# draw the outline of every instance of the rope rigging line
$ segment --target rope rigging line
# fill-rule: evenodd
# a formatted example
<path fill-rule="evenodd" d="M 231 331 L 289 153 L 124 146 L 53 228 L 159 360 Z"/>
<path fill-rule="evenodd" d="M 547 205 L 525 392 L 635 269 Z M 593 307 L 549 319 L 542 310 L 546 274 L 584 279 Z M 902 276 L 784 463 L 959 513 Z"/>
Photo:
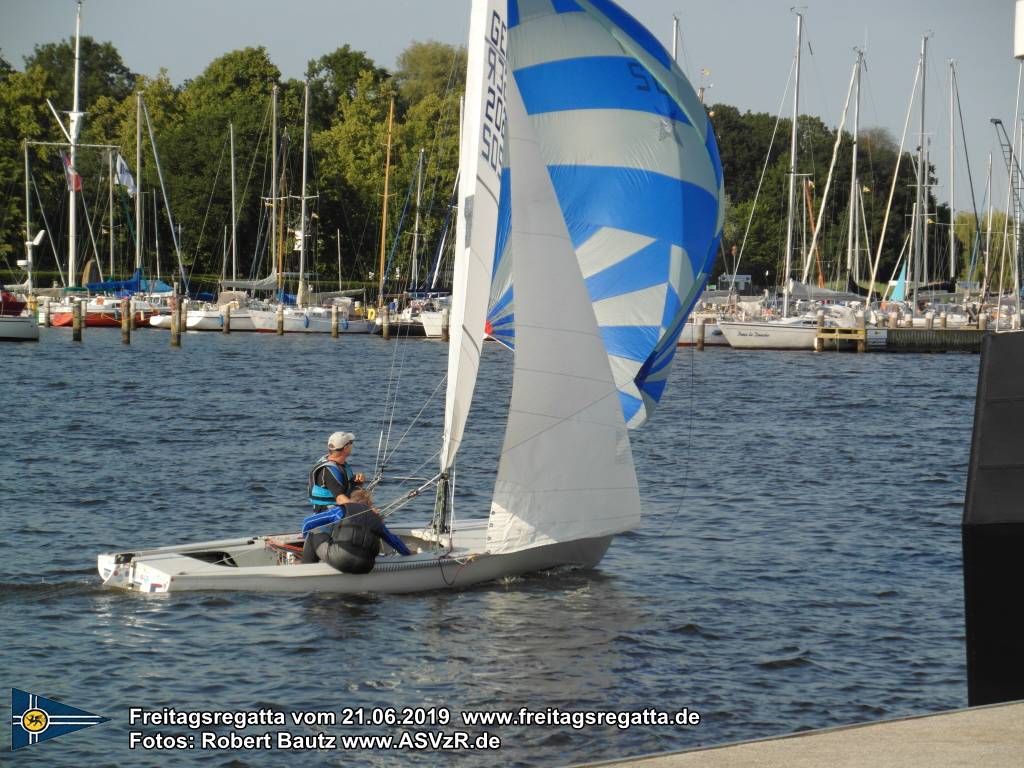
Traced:
<path fill-rule="evenodd" d="M 212 204 L 213 199 L 216 189 L 217 182 L 223 165 L 224 156 L 228 145 L 228 140 L 226 137 L 223 142 L 220 155 L 215 173 L 215 175 L 203 220 L 193 257 L 192 267 L 189 271 L 189 279 L 198 259 L 199 249 L 202 243 Z"/>
<path fill-rule="evenodd" d="M 735 286 L 735 282 L 745 249 L 760 193 L 771 157 L 771 152 L 778 129 L 782 119 L 782 111 L 792 81 L 795 68 L 795 59 L 794 59 L 780 105 L 776 122 L 773 130 L 765 160 L 755 193 L 750 212 L 735 265 L 735 269 L 730 286 Z"/>
<path fill-rule="evenodd" d="M 443 374 L 438 384 L 420 409 L 418 413 L 414 416 L 405 432 L 401 436 L 389 455 L 385 456 L 384 464 L 387 464 L 390 459 L 392 459 L 427 407 L 437 394 L 440 389 L 447 381 L 447 374 Z"/>

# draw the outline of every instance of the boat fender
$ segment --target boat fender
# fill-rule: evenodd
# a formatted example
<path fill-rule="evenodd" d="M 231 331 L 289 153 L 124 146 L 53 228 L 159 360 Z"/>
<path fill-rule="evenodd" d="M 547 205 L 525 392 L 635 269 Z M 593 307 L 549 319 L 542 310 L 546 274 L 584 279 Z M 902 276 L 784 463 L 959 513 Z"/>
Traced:
<path fill-rule="evenodd" d="M 376 312 L 375 308 L 371 307 L 367 309 L 366 316 L 367 320 L 374 321 L 376 318 Z"/>

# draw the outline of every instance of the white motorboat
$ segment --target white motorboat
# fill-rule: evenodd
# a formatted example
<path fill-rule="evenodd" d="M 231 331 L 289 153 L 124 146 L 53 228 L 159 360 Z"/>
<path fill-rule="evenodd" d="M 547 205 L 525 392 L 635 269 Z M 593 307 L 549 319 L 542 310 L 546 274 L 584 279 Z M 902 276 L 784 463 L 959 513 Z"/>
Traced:
<path fill-rule="evenodd" d="M 97 567 L 105 585 L 143 592 L 215 589 L 296 592 L 410 592 L 455 587 L 560 566 L 595 566 L 616 535 L 639 525 L 640 498 L 628 432 L 650 418 L 664 391 L 681 328 L 710 271 L 723 221 L 721 170 L 710 122 L 692 87 L 654 38 L 616 6 L 612 14 L 588 2 L 569 15 L 538 7 L 509 25 L 505 0 L 473 0 L 459 176 L 458 210 L 444 424 L 437 475 L 383 508 L 385 514 L 437 486 L 430 527 L 392 530 L 410 547 L 411 555 L 398 555 L 385 544 L 372 572 L 361 575 L 342 574 L 323 563 L 299 563 L 300 535 L 256 536 L 100 554 Z M 501 297 L 510 340 L 514 337 L 513 381 L 506 430 L 489 505 L 452 516 L 456 498 L 451 478 L 474 394 L 493 278 L 496 272 L 509 276 L 516 295 Z M 576 65 L 553 80 L 566 85 L 568 103 L 556 104 L 559 130 L 551 130 L 551 96 L 529 87 L 529 79 L 547 66 L 562 67 L 568 54 Z M 582 145 L 588 162 L 573 167 L 584 180 L 567 199 L 558 191 L 548 163 L 579 154 Z M 660 85 L 638 90 L 633 83 L 605 77 L 606 59 L 592 60 L 592 50 L 614 51 L 632 74 Z M 653 231 L 649 214 L 668 195 L 676 195 L 681 215 L 659 218 Z M 628 135 L 630 153 L 651 165 L 624 172 L 614 164 Z M 575 94 L 595 90 L 604 108 L 599 122 Z M 507 117 L 486 108 L 488 90 L 506 94 Z M 317 315 L 309 310 L 289 310 L 285 316 L 309 329 Z M 626 282 L 615 277 L 640 268 L 657 278 Z M 509 172 L 504 186 L 497 138 L 503 136 Z M 679 141 L 663 143 L 661 126 L 667 119 Z M 626 108 L 608 107 L 623 89 L 630 96 Z M 585 225 L 592 236 L 578 244 L 569 235 Z"/>

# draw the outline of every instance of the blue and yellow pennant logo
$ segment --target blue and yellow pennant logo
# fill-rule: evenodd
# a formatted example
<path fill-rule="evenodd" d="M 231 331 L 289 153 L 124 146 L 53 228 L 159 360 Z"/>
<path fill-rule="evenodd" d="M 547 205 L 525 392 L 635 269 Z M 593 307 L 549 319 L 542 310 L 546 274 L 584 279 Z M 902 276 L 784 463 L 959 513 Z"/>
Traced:
<path fill-rule="evenodd" d="M 12 751 L 78 730 L 109 721 L 109 719 L 53 700 L 17 689 L 12 689 Z"/>

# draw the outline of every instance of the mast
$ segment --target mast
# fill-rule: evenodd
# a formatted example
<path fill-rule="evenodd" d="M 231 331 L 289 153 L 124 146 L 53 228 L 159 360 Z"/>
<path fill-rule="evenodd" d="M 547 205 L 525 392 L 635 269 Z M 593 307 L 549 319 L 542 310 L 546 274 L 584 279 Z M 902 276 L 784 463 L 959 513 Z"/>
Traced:
<path fill-rule="evenodd" d="M 992 184 L 992 153 L 989 151 L 988 158 L 987 183 L 986 194 L 988 201 L 987 222 L 985 240 L 984 264 L 981 282 L 981 302 L 984 304 L 987 292 L 988 284 L 988 278 L 990 263 L 990 255 L 992 228 L 993 210 L 993 196 L 994 190 Z"/>
<path fill-rule="evenodd" d="M 234 137 L 233 122 L 229 122 L 229 133 L 231 160 L 230 164 L 231 172 L 231 239 L 232 261 L 232 280 L 237 281 L 237 251 L 236 190 Z"/>
<path fill-rule="evenodd" d="M 299 231 L 300 260 L 299 275 L 299 285 L 297 299 L 297 305 L 300 307 L 304 305 L 306 292 L 305 271 L 305 251 L 307 238 L 306 227 L 307 205 L 306 187 L 307 182 L 309 124 L 309 84 L 308 79 L 305 83 L 304 96 L 304 124 L 301 195 L 301 209 Z"/>
<path fill-rule="evenodd" d="M 69 144 L 70 144 L 69 157 L 71 173 L 76 173 L 77 149 L 78 139 L 81 127 L 81 116 L 79 98 L 80 66 L 80 52 L 81 0 L 77 4 L 73 85 L 73 103 L 70 119 Z M 70 287 L 77 287 L 77 266 L 76 261 L 77 239 L 76 220 L 77 202 L 76 181 L 72 176 L 69 188 L 69 235 L 68 258 L 68 283 Z"/>
<path fill-rule="evenodd" d="M 278 195 L 277 176 L 277 109 L 278 87 L 275 83 L 272 90 L 271 175 L 271 264 L 277 267 L 277 199 Z M 280 269 L 278 279 L 280 285 Z"/>
<path fill-rule="evenodd" d="M 950 118 L 949 193 L 950 225 L 949 238 L 949 276 L 952 281 L 955 277 L 955 213 L 954 190 L 955 168 L 955 138 L 954 105 L 955 76 L 954 62 L 951 58 L 949 62 L 950 80 L 950 105 L 949 110 Z"/>
<path fill-rule="evenodd" d="M 790 292 L 789 285 L 793 240 L 794 213 L 796 194 L 797 153 L 799 96 L 800 66 L 802 37 L 802 15 L 799 11 L 795 11 L 797 22 L 797 39 L 795 57 L 795 80 L 792 121 L 787 216 L 787 224 L 786 247 L 784 261 L 783 288 L 783 317 L 788 317 Z"/>
<path fill-rule="evenodd" d="M 28 291 L 30 295 L 33 293 L 33 281 L 32 277 L 33 269 L 33 251 L 35 243 L 31 231 L 30 174 L 28 140 L 26 139 L 23 144 L 24 150 L 25 199 L 25 240 L 28 280 Z"/>
<path fill-rule="evenodd" d="M 155 262 L 156 280 L 161 279 L 160 270 L 159 232 L 159 228 L 156 190 L 153 191 L 153 212 L 155 251 Z"/>
<path fill-rule="evenodd" d="M 109 218 L 109 274 L 113 280 L 114 270 L 114 198 L 113 194 L 114 180 L 114 162 L 113 158 L 114 150 L 110 149 L 108 152 L 108 196 Z"/>
<path fill-rule="evenodd" d="M 411 284 L 414 289 L 417 285 L 418 279 L 418 248 L 420 217 L 420 211 L 422 187 L 422 174 L 425 150 L 420 148 L 417 170 L 416 204 L 411 265 L 410 274 Z"/>
<path fill-rule="evenodd" d="M 860 209 L 859 204 L 858 151 L 859 129 L 859 114 L 860 92 L 863 57 L 863 50 L 856 48 L 857 58 L 855 70 L 855 87 L 852 144 L 851 185 L 847 255 L 847 269 L 849 274 L 853 275 L 855 266 L 859 268 L 859 248 L 860 238 L 859 215 Z"/>
<path fill-rule="evenodd" d="M 278 209 L 278 252 L 277 275 L 277 291 L 280 297 L 283 291 L 284 283 L 283 255 L 285 251 L 285 244 L 284 240 L 286 235 L 285 218 L 287 206 L 287 168 L 285 164 L 280 170 L 280 182 L 279 191 L 283 193 L 281 197 L 281 204 Z M 290 146 L 290 135 L 286 127 L 284 135 L 284 145 L 289 147 L 283 154 L 287 156 Z"/>
<path fill-rule="evenodd" d="M 135 268 L 141 267 L 142 261 L 142 209 L 143 203 L 142 193 L 143 189 L 142 170 L 141 130 L 142 118 L 142 93 L 137 91 L 136 140 L 136 174 L 135 215 L 136 222 L 135 233 Z"/>
<path fill-rule="evenodd" d="M 384 193 L 382 211 L 381 236 L 379 267 L 378 309 L 383 306 L 385 278 L 385 259 L 389 181 L 394 105 L 393 97 L 390 104 L 388 120 L 384 188 Z"/>
<path fill-rule="evenodd" d="M 916 303 L 918 286 L 921 281 L 923 260 L 924 259 L 925 217 L 926 152 L 925 147 L 925 105 L 926 61 L 928 33 L 922 37 L 920 58 L 921 94 L 917 175 L 915 214 L 912 230 L 914 237 L 914 247 L 911 253 L 913 260 L 913 270 L 907 270 L 912 282 L 910 294 L 913 314 L 917 314 Z"/>

